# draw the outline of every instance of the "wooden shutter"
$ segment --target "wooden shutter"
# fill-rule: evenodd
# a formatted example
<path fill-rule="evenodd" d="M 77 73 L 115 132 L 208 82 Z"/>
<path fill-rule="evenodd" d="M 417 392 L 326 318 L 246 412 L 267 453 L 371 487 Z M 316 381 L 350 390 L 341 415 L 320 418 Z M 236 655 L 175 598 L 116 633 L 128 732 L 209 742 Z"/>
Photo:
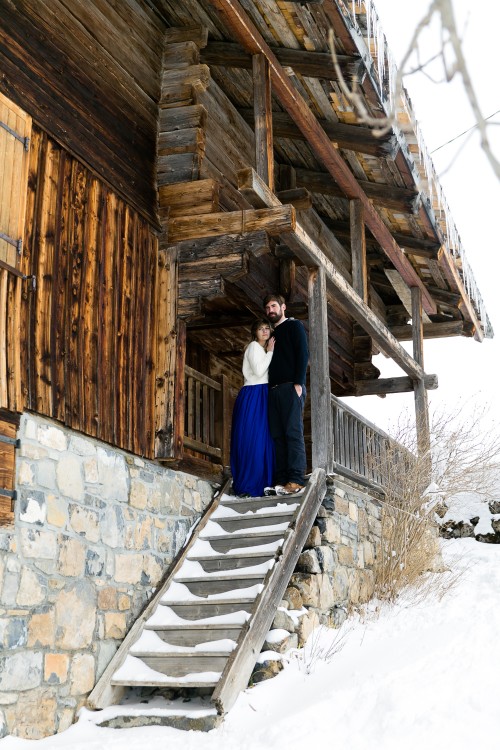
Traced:
<path fill-rule="evenodd" d="M 31 131 L 31 118 L 17 106 L 0 93 L 0 407 L 19 412 L 22 408 L 20 367 L 20 319 L 21 297 L 23 276 L 20 269 L 27 189 L 29 146 Z"/>
<path fill-rule="evenodd" d="M 15 463 L 16 435 L 19 422 L 19 416 L 6 413 L 0 410 L 0 526 L 4 526 L 12 522 L 14 517 L 13 510 L 15 495 Z"/>

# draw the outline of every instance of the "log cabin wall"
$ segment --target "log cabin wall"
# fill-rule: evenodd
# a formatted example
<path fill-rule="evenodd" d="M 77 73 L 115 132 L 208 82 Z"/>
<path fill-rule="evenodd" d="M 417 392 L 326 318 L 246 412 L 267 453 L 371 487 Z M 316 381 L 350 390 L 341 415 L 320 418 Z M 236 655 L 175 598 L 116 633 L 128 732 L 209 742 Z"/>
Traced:
<path fill-rule="evenodd" d="M 15 3 L 1 1 L 0 57 L 1 62 L 0 90 L 30 114 L 36 122 L 87 165 L 91 167 L 127 201 L 156 222 L 155 160 L 156 152 L 157 116 L 164 23 L 148 2 L 141 0 L 111 3 L 103 0 L 20 0 Z"/>
<path fill-rule="evenodd" d="M 149 457 L 153 456 L 156 343 L 156 310 L 158 241 L 149 224 L 84 166 L 38 127 L 34 127 L 31 144 L 23 271 L 36 277 L 36 288 L 25 285 L 22 336 L 22 386 L 25 408 L 59 421 L 67 426 L 137 454 Z"/>

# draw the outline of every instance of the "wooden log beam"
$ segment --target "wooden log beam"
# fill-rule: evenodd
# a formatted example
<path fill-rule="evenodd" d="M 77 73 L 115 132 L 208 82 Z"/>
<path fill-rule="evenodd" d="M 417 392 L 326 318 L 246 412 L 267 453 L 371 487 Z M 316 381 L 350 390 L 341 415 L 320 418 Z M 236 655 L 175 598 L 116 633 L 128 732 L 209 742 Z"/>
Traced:
<path fill-rule="evenodd" d="M 309 325 L 310 371 L 311 405 L 312 457 L 312 468 L 322 468 L 328 473 L 333 455 L 333 427 L 331 401 L 331 390 L 329 374 L 328 329 L 328 316 L 325 271 L 323 267 L 310 269 L 308 279 Z"/>
<path fill-rule="evenodd" d="M 363 206 L 359 199 L 352 199 L 350 203 L 351 250 L 352 264 L 352 285 L 354 290 L 366 304 L 368 300 L 368 286 L 366 256 L 366 247 L 365 230 L 363 218 Z"/>
<path fill-rule="evenodd" d="M 295 188 L 291 189 L 283 190 L 277 192 L 277 196 L 282 204 L 291 204 L 298 210 L 306 210 L 312 207 L 312 197 L 310 192 L 304 188 Z"/>
<path fill-rule="evenodd" d="M 332 144 L 328 136 L 322 128 L 307 103 L 293 84 L 275 55 L 258 30 L 237 0 L 212 0 L 213 7 L 218 10 L 236 39 L 252 54 L 263 53 L 267 58 L 270 65 L 273 92 L 289 115 L 294 119 L 315 154 L 328 171 L 334 178 L 349 199 L 358 198 L 363 202 L 365 213 L 365 223 L 379 243 L 383 250 L 409 286 L 420 288 L 422 295 L 423 307 L 428 314 L 434 314 L 437 310 L 436 305 L 419 276 L 394 239 L 386 226 L 366 195 L 357 182 L 348 165 Z"/>
<path fill-rule="evenodd" d="M 341 148 L 349 149 L 358 152 L 380 157 L 393 157 L 396 146 L 393 137 L 387 137 L 379 139 L 374 137 L 371 130 L 362 126 L 339 123 L 333 123 L 329 121 L 320 119 L 318 122 L 329 138 Z M 276 137 L 305 141 L 308 139 L 294 121 L 287 113 L 279 112 L 273 112 L 273 130 Z M 252 125 L 252 109 L 240 109 L 239 112 L 248 123 Z M 337 187 L 341 195 L 346 196 L 344 192 Z"/>
<path fill-rule="evenodd" d="M 417 443 L 418 455 L 425 457 L 426 484 L 430 479 L 430 426 L 427 393 L 424 382 L 424 378 L 419 378 L 414 381 L 414 392 L 416 419 Z M 411 288 L 411 301 L 413 353 L 414 359 L 424 369 L 424 359 L 423 344 L 424 340 L 423 331 L 422 302 L 420 289 Z"/>
<path fill-rule="evenodd" d="M 449 321 L 451 322 L 431 323 L 423 326 L 423 332 L 424 338 L 441 338 L 454 336 L 465 335 L 464 329 L 464 325 L 462 321 Z M 400 341 L 408 341 L 412 340 L 412 329 L 411 325 L 397 325 L 388 327 L 393 336 Z"/>
<path fill-rule="evenodd" d="M 401 212 L 413 214 L 418 210 L 419 194 L 415 190 L 361 180 L 357 180 L 360 186 L 369 198 L 379 205 Z M 297 185 L 306 189 L 311 192 L 336 197 L 344 197 L 344 193 L 328 173 L 297 168 L 295 172 Z"/>
<path fill-rule="evenodd" d="M 355 396 L 373 395 L 384 396 L 388 394 L 410 392 L 414 391 L 413 380 L 409 377 L 404 377 L 384 378 L 366 381 L 359 381 L 355 383 Z M 434 390 L 438 388 L 438 377 L 434 374 L 429 374 L 424 377 L 424 385 L 427 390 Z"/>
<path fill-rule="evenodd" d="M 263 54 L 252 55 L 252 60 L 254 108 L 255 154 L 256 172 L 274 192 L 274 166 L 272 109 L 271 94 L 271 83 L 269 63 Z"/>
<path fill-rule="evenodd" d="M 354 319 L 374 340 L 379 348 L 392 359 L 409 375 L 414 378 L 422 378 L 426 375 L 423 370 L 412 358 L 372 311 L 355 292 L 350 284 L 341 274 L 319 246 L 312 239 L 297 220 L 294 230 L 286 235 L 286 243 L 308 267 L 323 267 L 332 292 L 336 298 L 340 300 L 343 306 Z M 246 169 L 237 175 L 244 179 L 244 194 L 248 201 L 260 205 L 264 202 L 271 206 L 280 206 L 277 198 L 253 170 Z"/>
<path fill-rule="evenodd" d="M 403 248 L 406 254 L 429 258 L 438 258 L 439 250 L 441 246 L 438 242 L 426 239 L 419 238 L 399 233 L 394 233 L 394 237 L 400 247 Z M 338 237 L 346 240 L 350 240 L 350 226 L 349 222 L 343 221 L 333 221 L 323 216 L 325 222 Z M 370 233 L 367 237 L 367 246 L 380 248 L 380 244 Z"/>
<path fill-rule="evenodd" d="M 292 68 L 294 72 L 308 77 L 339 80 L 329 52 L 315 52 L 277 47 L 273 47 L 273 51 L 282 66 Z M 241 44 L 224 42 L 212 41 L 201 51 L 200 59 L 204 64 L 226 67 L 230 67 L 250 70 L 252 66 L 251 54 Z M 359 82 L 363 69 L 362 61 L 359 57 L 343 55 L 338 55 L 338 63 L 345 79 L 351 81 L 353 77 Z"/>
<path fill-rule="evenodd" d="M 264 230 L 271 235 L 285 234 L 293 231 L 296 223 L 295 210 L 291 205 L 283 206 L 279 205 L 269 209 L 247 210 L 177 217 L 168 222 L 168 240 L 170 245 L 186 240 L 230 234 L 243 234 Z"/>

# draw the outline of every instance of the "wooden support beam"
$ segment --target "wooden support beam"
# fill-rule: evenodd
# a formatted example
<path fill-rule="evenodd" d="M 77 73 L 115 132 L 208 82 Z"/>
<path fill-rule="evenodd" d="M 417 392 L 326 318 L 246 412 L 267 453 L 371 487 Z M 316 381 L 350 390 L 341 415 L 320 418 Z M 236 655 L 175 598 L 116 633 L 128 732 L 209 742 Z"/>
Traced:
<path fill-rule="evenodd" d="M 383 378 L 365 381 L 356 381 L 354 396 L 374 395 L 383 396 L 388 394 L 410 392 L 414 392 L 414 384 L 412 378 L 404 377 Z M 424 387 L 428 390 L 435 390 L 438 386 L 438 377 L 434 374 L 424 376 Z"/>
<path fill-rule="evenodd" d="M 286 243 L 308 267 L 323 267 L 332 292 L 341 302 L 346 310 L 373 339 L 381 350 L 390 357 L 409 375 L 414 378 L 423 378 L 425 374 L 423 370 L 412 358 L 381 322 L 378 318 L 356 293 L 319 246 L 312 239 L 297 221 L 295 229 L 286 235 Z M 248 201 L 260 206 L 263 202 L 271 206 L 280 206 L 277 198 L 258 177 L 254 170 L 244 170 L 240 173 L 244 181 L 244 194 Z"/>
<path fill-rule="evenodd" d="M 255 149 L 256 172 L 274 192 L 274 168 L 273 135 L 271 92 L 271 83 L 269 63 L 263 54 L 252 55 L 254 111 Z"/>
<path fill-rule="evenodd" d="M 329 374 L 328 335 L 328 320 L 326 282 L 324 267 L 309 270 L 308 283 L 310 371 L 312 450 L 312 468 L 323 468 L 328 474 L 333 458 L 333 426 L 331 402 L 331 390 Z"/>
<path fill-rule="evenodd" d="M 319 124 L 332 142 L 343 148 L 374 156 L 391 158 L 394 154 L 396 146 L 393 138 L 387 137 L 380 139 L 374 137 L 371 130 L 362 126 L 339 123 L 332 123 L 326 120 L 318 120 Z M 273 129 L 275 137 L 306 141 L 306 137 L 291 117 L 286 113 L 274 111 L 273 116 Z M 250 125 L 253 121 L 253 111 L 248 109 L 239 109 L 240 113 Z M 341 195 L 345 196 L 345 191 L 340 190 Z"/>
<path fill-rule="evenodd" d="M 414 387 L 416 418 L 417 446 L 419 455 L 428 457 L 426 461 L 428 478 L 430 481 L 430 430 L 428 404 L 427 393 L 424 382 L 424 377 L 414 380 Z M 412 315 L 413 343 L 413 356 L 415 361 L 423 368 L 424 363 L 423 342 L 423 329 L 422 306 L 421 291 L 417 288 L 411 288 Z"/>
<path fill-rule="evenodd" d="M 366 257 L 366 247 L 363 204 L 358 199 L 354 199 L 350 201 L 351 256 L 352 258 L 352 285 L 354 290 L 366 304 L 368 300 L 368 287 Z"/>
<path fill-rule="evenodd" d="M 441 245 L 436 242 L 398 233 L 394 233 L 394 237 L 397 242 L 404 250 L 406 254 L 414 255 L 429 258 L 438 258 L 438 252 Z M 346 239 L 350 239 L 350 226 L 349 222 L 343 221 L 332 221 L 325 218 L 326 223 L 339 238 Z M 371 234 L 367 236 L 367 246 L 373 248 L 373 247 L 380 248 L 380 244 Z"/>
<path fill-rule="evenodd" d="M 423 326 L 423 331 L 424 339 L 431 338 L 442 338 L 454 336 L 465 335 L 464 326 L 462 321 L 449 321 L 451 322 L 431 323 Z M 411 325 L 397 325 L 389 327 L 390 332 L 400 341 L 408 341 L 412 340 L 413 334 Z"/>
<path fill-rule="evenodd" d="M 296 73 L 309 77 L 333 80 L 339 80 L 329 52 L 316 52 L 278 47 L 273 47 L 273 51 L 282 66 L 290 68 Z M 201 61 L 206 64 L 215 66 L 230 67 L 250 70 L 252 66 L 251 54 L 245 47 L 235 43 L 212 41 L 201 51 Z M 344 78 L 350 81 L 354 78 L 359 82 L 364 70 L 362 62 L 359 57 L 343 55 L 338 55 L 338 62 Z"/>
<path fill-rule="evenodd" d="M 221 14 L 231 33 L 251 54 L 264 54 L 269 61 L 274 94 L 288 113 L 295 121 L 317 157 L 336 181 L 349 199 L 358 198 L 363 202 L 365 213 L 365 223 L 380 244 L 383 250 L 409 286 L 415 286 L 421 289 L 424 308 L 429 315 L 437 312 L 436 305 L 419 276 L 409 261 L 404 255 L 381 218 L 359 186 L 348 165 L 334 147 L 306 102 L 291 81 L 276 56 L 242 7 L 238 0 L 211 0 L 213 7 Z"/>
<path fill-rule="evenodd" d="M 384 269 L 384 272 L 391 285 L 401 301 L 411 318 L 412 312 L 412 293 L 409 287 L 405 283 L 398 272 L 393 269 Z M 426 313 L 422 311 L 422 316 L 423 322 L 427 323 L 427 324 L 431 322 Z"/>
<path fill-rule="evenodd" d="M 168 222 L 168 240 L 170 245 L 181 241 L 206 237 L 213 237 L 228 234 L 243 234 L 264 230 L 271 235 L 280 235 L 293 231 L 296 221 L 295 210 L 291 205 L 283 206 L 279 205 L 269 209 L 247 210 L 228 212 L 223 212 L 193 216 L 176 217 Z"/>
<path fill-rule="evenodd" d="M 418 210 L 419 196 L 418 192 L 405 188 L 362 180 L 358 180 L 359 185 L 369 198 L 379 205 L 404 213 L 414 214 Z M 311 192 L 338 197 L 345 197 L 343 192 L 329 173 L 296 168 L 295 172 L 297 185 L 305 188 Z"/>
<path fill-rule="evenodd" d="M 277 192 L 277 196 L 282 204 L 291 204 L 298 210 L 306 210 L 312 207 L 312 197 L 310 192 L 304 188 L 295 188 L 291 189 L 283 190 Z"/>

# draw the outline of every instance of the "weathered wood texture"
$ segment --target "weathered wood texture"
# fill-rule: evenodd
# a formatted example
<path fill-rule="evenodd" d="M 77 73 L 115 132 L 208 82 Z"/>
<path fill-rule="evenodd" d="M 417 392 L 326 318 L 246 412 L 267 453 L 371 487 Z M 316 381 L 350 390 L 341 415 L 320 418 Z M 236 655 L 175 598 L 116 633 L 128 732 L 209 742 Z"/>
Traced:
<path fill-rule="evenodd" d="M 36 291 L 29 288 L 25 295 L 21 343 L 26 360 L 22 384 L 25 407 L 58 420 L 70 427 L 141 455 L 153 456 L 154 426 L 155 365 L 157 358 L 155 301 L 157 292 L 158 243 L 148 224 L 90 172 L 38 128 L 34 128 L 30 160 L 24 259 L 24 271 L 37 277 Z"/>
<path fill-rule="evenodd" d="M 13 499 L 12 494 L 15 487 L 15 446 L 14 442 L 16 438 L 17 429 L 19 425 L 19 415 L 13 414 L 0 409 L 0 527 L 8 525 L 13 522 L 14 518 L 13 507 Z"/>
<path fill-rule="evenodd" d="M 1 76 L 0 89 L 71 152 L 93 168 L 117 191 L 148 217 L 155 218 L 156 199 L 154 177 L 159 81 L 164 23 L 148 3 L 138 0 L 116 3 L 99 0 L 21 0 L 15 3 L 2 3 L 0 37 Z"/>

